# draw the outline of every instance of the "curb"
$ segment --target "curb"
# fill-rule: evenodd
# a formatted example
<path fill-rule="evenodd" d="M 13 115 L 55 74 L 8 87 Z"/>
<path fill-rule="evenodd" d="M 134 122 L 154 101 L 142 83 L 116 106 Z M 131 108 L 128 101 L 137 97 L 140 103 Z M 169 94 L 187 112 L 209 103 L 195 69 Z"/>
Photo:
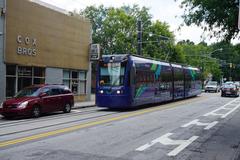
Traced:
<path fill-rule="evenodd" d="M 76 106 L 72 107 L 72 109 L 76 109 L 85 108 L 95 107 L 96 105 L 97 104 L 93 104 L 89 105 L 81 106 Z"/>

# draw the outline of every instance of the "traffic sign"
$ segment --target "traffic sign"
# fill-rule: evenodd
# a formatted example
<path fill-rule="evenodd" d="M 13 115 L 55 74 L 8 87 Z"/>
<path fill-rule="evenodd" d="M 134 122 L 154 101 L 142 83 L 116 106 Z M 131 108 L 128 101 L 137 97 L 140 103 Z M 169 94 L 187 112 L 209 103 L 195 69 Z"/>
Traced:
<path fill-rule="evenodd" d="M 90 47 L 90 60 L 93 61 L 99 60 L 100 56 L 100 44 L 91 44 Z"/>

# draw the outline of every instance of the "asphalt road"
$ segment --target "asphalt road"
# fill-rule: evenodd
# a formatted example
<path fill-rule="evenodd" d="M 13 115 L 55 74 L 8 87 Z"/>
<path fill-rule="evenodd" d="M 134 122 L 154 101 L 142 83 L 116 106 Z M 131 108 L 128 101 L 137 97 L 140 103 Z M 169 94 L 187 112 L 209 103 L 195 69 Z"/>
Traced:
<path fill-rule="evenodd" d="M 0 160 L 166 160 L 235 160 L 240 159 L 240 98 L 224 97 L 220 97 L 220 93 L 204 93 L 200 96 L 185 100 L 128 111 L 115 111 L 103 109 L 95 107 L 74 110 L 68 114 L 56 113 L 44 116 L 37 119 L 16 119 L 10 120 L 0 119 Z"/>

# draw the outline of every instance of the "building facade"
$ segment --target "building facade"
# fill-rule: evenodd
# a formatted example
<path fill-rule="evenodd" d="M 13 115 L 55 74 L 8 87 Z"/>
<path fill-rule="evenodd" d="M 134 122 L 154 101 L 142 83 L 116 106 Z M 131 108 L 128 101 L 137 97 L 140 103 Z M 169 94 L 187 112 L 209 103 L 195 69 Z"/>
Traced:
<path fill-rule="evenodd" d="M 91 42 L 91 25 L 89 20 L 82 18 L 73 17 L 49 8 L 29 0 L 0 0 L 0 102 L 7 98 L 12 96 L 24 87 L 35 84 L 40 84 L 44 83 L 51 84 L 65 84 L 72 90 L 75 95 L 75 101 L 85 101 L 90 99 L 91 77 L 91 69 L 89 59 L 89 45 Z"/>

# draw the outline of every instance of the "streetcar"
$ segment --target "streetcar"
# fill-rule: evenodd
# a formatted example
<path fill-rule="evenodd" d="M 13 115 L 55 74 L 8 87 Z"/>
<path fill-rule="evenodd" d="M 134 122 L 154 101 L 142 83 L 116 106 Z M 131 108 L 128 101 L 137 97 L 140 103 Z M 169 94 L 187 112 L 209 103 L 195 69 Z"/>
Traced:
<path fill-rule="evenodd" d="M 196 96 L 201 94 L 201 74 L 199 69 L 194 67 L 186 66 L 178 64 L 174 64 L 162 61 L 158 61 L 151 59 L 141 57 L 141 56 L 125 54 L 119 55 L 103 55 L 99 61 L 97 66 L 96 87 L 96 105 L 99 107 L 113 108 L 124 109 L 135 108 L 142 105 L 158 103 L 177 100 Z"/>

